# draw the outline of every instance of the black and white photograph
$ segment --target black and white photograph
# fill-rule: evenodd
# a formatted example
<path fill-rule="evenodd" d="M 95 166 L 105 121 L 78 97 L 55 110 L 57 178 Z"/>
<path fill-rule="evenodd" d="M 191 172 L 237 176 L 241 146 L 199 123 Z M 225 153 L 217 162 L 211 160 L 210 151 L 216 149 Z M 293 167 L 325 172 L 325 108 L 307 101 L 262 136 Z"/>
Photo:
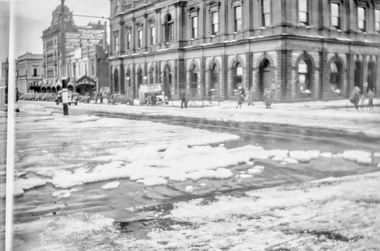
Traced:
<path fill-rule="evenodd" d="M 380 0 L 0 0 L 0 251 L 352 251 L 380 251 Z"/>

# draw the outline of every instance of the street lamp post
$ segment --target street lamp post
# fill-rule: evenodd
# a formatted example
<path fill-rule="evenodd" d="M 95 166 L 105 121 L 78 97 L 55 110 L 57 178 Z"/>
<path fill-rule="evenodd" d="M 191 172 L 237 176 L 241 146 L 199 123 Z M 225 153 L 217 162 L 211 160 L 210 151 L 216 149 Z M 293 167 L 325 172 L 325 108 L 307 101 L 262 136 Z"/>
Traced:
<path fill-rule="evenodd" d="M 69 116 L 68 105 L 68 96 L 67 87 L 68 81 L 66 77 L 66 62 L 65 33 L 65 27 L 64 23 L 65 21 L 64 8 L 64 4 L 65 0 L 61 0 L 61 11 L 60 15 L 61 35 L 61 71 L 62 91 L 62 95 L 63 111 L 63 115 L 67 116 L 68 114 Z"/>

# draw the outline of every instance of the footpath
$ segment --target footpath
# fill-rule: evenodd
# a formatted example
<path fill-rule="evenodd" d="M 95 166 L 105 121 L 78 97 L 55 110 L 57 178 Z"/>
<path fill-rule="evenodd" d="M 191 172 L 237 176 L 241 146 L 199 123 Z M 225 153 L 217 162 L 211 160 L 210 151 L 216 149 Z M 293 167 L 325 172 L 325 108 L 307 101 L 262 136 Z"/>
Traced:
<path fill-rule="evenodd" d="M 295 126 L 303 128 L 308 128 L 329 130 L 353 133 L 366 135 L 370 137 L 380 137 L 380 99 L 374 99 L 375 108 L 372 112 L 367 108 L 356 110 L 353 107 L 347 110 L 346 107 L 347 100 L 325 101 L 290 103 L 276 103 L 272 105 L 272 109 L 266 109 L 262 102 L 257 102 L 252 106 L 248 106 L 245 102 L 241 109 L 236 109 L 237 102 L 225 101 L 201 107 L 206 104 L 201 102 L 195 103 L 190 103 L 188 109 L 181 109 L 178 101 L 171 102 L 167 105 L 153 106 L 140 105 L 136 104 L 132 106 L 121 104 L 114 105 L 89 103 L 91 104 L 81 103 L 76 106 L 70 106 L 69 109 L 70 114 L 82 113 L 111 112 L 118 114 L 125 115 L 142 116 L 148 118 L 159 118 L 193 119 L 206 121 L 223 122 L 250 123 L 269 125 L 290 126 Z M 35 103 L 27 102 L 19 102 L 20 109 L 28 109 L 29 105 L 35 106 Z M 54 103 L 39 102 L 39 105 L 52 108 L 59 109 Z"/>

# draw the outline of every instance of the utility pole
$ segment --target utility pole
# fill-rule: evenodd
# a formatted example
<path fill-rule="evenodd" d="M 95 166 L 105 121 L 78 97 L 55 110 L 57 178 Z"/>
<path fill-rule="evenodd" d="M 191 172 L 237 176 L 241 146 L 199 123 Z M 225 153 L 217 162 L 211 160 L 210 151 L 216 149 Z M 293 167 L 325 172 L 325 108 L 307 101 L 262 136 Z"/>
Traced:
<path fill-rule="evenodd" d="M 66 62 L 65 33 L 65 21 L 64 8 L 64 4 L 65 0 L 61 0 L 61 11 L 60 18 L 61 24 L 60 22 L 61 28 L 61 71 L 62 91 L 62 95 L 63 111 L 63 115 L 67 115 L 69 114 L 68 107 L 68 98 L 67 85 L 68 80 L 66 76 Z"/>

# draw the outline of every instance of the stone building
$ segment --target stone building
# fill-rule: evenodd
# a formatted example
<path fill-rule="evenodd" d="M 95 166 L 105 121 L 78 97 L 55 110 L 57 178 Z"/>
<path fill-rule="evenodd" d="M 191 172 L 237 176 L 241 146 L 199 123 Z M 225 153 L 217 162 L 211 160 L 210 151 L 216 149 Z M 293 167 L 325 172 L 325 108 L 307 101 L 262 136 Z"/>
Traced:
<path fill-rule="evenodd" d="M 34 54 L 27 52 L 23 55 L 19 56 L 16 65 L 16 81 L 19 93 L 36 92 L 46 92 L 46 90 L 42 90 L 43 72 L 43 54 Z"/>
<path fill-rule="evenodd" d="M 161 83 L 166 95 L 176 97 L 181 89 L 190 88 L 194 98 L 204 98 L 210 89 L 214 90 L 220 98 L 225 100 L 234 98 L 240 86 L 254 90 L 256 99 L 260 99 L 266 87 L 271 89 L 275 99 L 283 101 L 310 100 L 322 100 L 346 98 L 354 87 L 380 89 L 380 0 L 224 0 L 191 0 L 187 1 L 175 0 L 110 0 L 111 36 L 110 52 L 111 88 L 113 92 L 128 93 L 136 98 L 140 84 Z"/>
<path fill-rule="evenodd" d="M 86 68 L 91 70 L 93 66 L 97 67 L 105 65 L 99 61 L 103 62 L 108 55 L 106 52 L 108 47 L 107 42 L 106 22 L 103 24 L 99 22 L 95 23 L 91 22 L 86 25 L 76 25 L 73 18 L 73 14 L 67 6 L 64 6 L 64 13 L 61 15 L 61 4 L 52 12 L 52 19 L 51 24 L 47 29 L 43 31 L 43 56 L 44 76 L 43 87 L 52 92 L 57 92 L 63 87 L 60 81 L 61 75 L 61 37 L 60 18 L 63 17 L 65 22 L 65 32 L 66 64 L 66 77 L 71 77 L 68 88 L 75 89 L 77 78 L 83 76 L 82 72 L 87 73 Z M 107 82 L 102 85 L 108 84 L 108 70 L 100 69 L 95 68 L 93 76 L 100 74 L 107 74 L 99 78 L 103 79 L 106 78 Z M 99 83 L 94 87 L 99 89 Z M 88 55 L 92 55 L 90 61 Z M 91 61 L 96 60 L 96 64 Z M 79 50 L 81 52 L 74 53 Z"/>
<path fill-rule="evenodd" d="M 105 89 L 109 89 L 109 69 L 108 54 L 104 50 L 102 46 L 98 45 L 94 45 L 92 46 L 83 48 L 79 48 L 74 51 L 68 52 L 66 61 L 67 69 L 67 75 L 70 80 L 68 84 L 68 90 L 74 90 L 83 95 L 87 93 L 91 94 L 95 91 L 100 92 L 104 91 Z"/>

